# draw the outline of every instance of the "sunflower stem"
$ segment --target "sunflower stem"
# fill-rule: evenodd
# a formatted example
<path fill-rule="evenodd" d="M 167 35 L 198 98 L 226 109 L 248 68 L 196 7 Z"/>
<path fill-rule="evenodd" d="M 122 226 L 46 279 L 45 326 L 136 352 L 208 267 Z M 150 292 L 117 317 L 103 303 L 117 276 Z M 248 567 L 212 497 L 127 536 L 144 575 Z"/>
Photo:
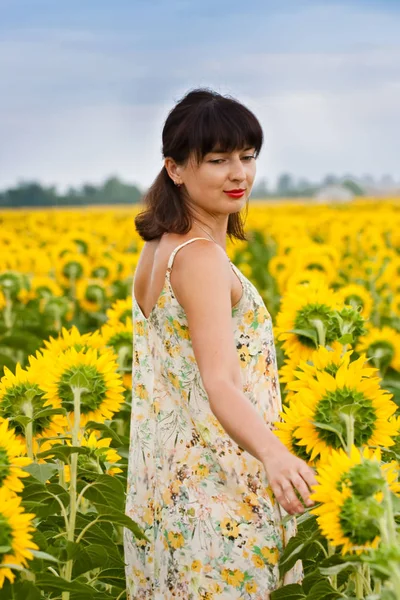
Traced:
<path fill-rule="evenodd" d="M 29 418 L 29 422 L 25 426 L 25 436 L 27 452 L 27 456 L 33 460 L 33 408 L 31 399 L 27 399 L 27 401 L 23 405 L 23 411 L 25 415 Z"/>
<path fill-rule="evenodd" d="M 347 433 L 347 446 L 346 450 L 349 457 L 351 456 L 351 450 L 354 443 L 355 432 L 354 423 L 355 425 L 355 420 L 353 415 L 351 414 L 347 414 L 342 416 L 346 417 L 345 418 L 346 427 Z"/>
<path fill-rule="evenodd" d="M 3 311 L 3 315 L 6 328 L 9 332 L 12 329 L 13 325 L 13 316 L 12 312 L 13 304 L 12 298 L 10 292 L 10 290 L 6 288 L 3 288 L 4 297 L 5 297 L 6 304 Z"/>
<path fill-rule="evenodd" d="M 319 319 L 311 319 L 311 323 L 315 328 L 317 332 L 319 345 L 324 346 L 325 346 L 326 342 L 326 329 L 324 323 Z"/>
<path fill-rule="evenodd" d="M 59 480 L 59 485 L 63 487 L 64 488 L 66 487 L 65 476 L 65 471 L 64 462 L 60 460 L 58 460 L 56 461 L 59 471 L 58 470 Z"/>
<path fill-rule="evenodd" d="M 392 501 L 392 493 L 388 485 L 386 483 L 384 490 L 384 500 L 386 507 L 384 516 L 380 522 L 380 526 L 382 541 L 386 544 L 396 547 L 398 544 L 398 539 Z M 400 571 L 398 563 L 394 561 L 389 561 L 390 579 L 396 600 L 400 600 Z"/>
<path fill-rule="evenodd" d="M 358 600 L 362 600 L 364 597 L 364 585 L 363 578 L 359 570 L 357 570 L 355 574 L 355 587 L 356 597 Z M 360 569 L 361 568 L 359 565 L 358 569 Z"/>
<path fill-rule="evenodd" d="M 123 346 L 118 350 L 118 368 L 121 375 L 125 374 L 125 365 L 126 359 L 129 355 L 130 351 L 129 347 Z"/>
<path fill-rule="evenodd" d="M 328 543 L 328 556 L 330 557 L 334 555 L 336 550 L 336 547 Z M 335 574 L 330 577 L 332 588 L 333 586 L 336 590 L 337 588 L 337 575 Z"/>
<path fill-rule="evenodd" d="M 397 539 L 396 524 L 394 516 L 392 500 L 391 491 L 387 483 L 385 486 L 384 493 L 386 508 L 385 514 L 386 518 L 388 537 L 388 543 L 397 546 Z"/>
<path fill-rule="evenodd" d="M 70 496 L 70 505 L 69 524 L 67 532 L 67 540 L 70 542 L 74 542 L 77 507 L 77 476 L 78 454 L 76 453 L 71 455 L 69 492 Z M 80 404 L 82 392 L 86 391 L 86 388 L 71 386 L 73 394 L 74 400 L 73 429 L 72 427 L 72 446 L 79 446 L 80 418 Z M 66 563 L 65 572 L 65 578 L 67 581 L 71 581 L 73 563 L 73 559 L 71 559 Z M 70 596 L 70 592 L 63 592 L 62 596 L 62 600 L 69 600 Z"/>

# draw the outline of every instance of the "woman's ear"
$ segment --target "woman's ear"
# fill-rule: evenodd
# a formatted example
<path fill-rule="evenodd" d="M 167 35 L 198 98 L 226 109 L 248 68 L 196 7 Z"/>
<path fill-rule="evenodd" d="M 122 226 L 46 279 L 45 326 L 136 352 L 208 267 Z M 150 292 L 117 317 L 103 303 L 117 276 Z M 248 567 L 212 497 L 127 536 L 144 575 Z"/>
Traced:
<path fill-rule="evenodd" d="M 166 157 L 164 161 L 164 165 L 168 173 L 168 174 L 175 184 L 179 185 L 182 183 L 181 180 L 180 173 L 181 169 L 180 168 L 172 158 L 168 157 Z"/>

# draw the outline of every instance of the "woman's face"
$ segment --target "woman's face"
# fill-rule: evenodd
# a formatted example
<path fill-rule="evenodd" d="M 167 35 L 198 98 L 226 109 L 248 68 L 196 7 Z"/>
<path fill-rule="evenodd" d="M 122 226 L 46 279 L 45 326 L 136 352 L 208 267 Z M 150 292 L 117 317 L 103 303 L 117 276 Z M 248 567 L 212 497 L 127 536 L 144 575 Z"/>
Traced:
<path fill-rule="evenodd" d="M 213 151 L 206 155 L 199 166 L 192 156 L 185 167 L 175 166 L 173 179 L 184 185 L 189 198 L 189 202 L 212 214 L 227 214 L 239 212 L 244 206 L 249 197 L 253 184 L 256 172 L 255 148 L 251 147 L 240 151 L 236 150 L 230 153 L 218 152 Z M 244 189 L 244 194 L 239 198 L 234 198 L 226 194 L 228 190 Z"/>

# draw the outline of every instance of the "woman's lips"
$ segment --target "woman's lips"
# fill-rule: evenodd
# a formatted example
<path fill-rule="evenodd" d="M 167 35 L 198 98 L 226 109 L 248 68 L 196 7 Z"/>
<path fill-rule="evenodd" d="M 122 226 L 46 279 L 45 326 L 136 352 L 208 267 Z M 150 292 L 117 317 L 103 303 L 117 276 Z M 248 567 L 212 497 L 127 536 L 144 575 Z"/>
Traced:
<path fill-rule="evenodd" d="M 243 191 L 237 192 L 229 192 L 225 191 L 226 194 L 233 198 L 239 198 L 243 196 L 245 192 L 244 189 Z"/>

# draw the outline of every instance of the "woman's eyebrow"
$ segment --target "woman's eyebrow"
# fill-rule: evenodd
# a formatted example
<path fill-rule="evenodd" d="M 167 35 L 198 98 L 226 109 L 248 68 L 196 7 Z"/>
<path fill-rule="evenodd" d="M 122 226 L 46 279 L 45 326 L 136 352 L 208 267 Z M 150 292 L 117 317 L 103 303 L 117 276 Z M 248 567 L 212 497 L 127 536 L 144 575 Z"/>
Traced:
<path fill-rule="evenodd" d="M 211 154 L 214 153 L 226 154 L 230 153 L 221 149 L 215 149 L 209 152 Z M 256 147 L 252 146 L 251 146 L 246 148 L 245 148 L 241 151 L 247 151 L 252 149 Z"/>

